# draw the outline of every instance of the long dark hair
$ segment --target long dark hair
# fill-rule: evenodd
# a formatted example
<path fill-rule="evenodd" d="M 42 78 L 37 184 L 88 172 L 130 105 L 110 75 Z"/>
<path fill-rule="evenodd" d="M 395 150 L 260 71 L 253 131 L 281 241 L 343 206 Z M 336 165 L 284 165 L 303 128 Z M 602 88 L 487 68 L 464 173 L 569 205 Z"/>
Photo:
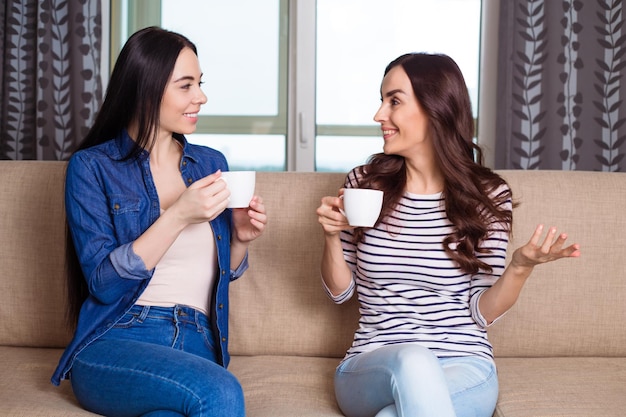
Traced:
<path fill-rule="evenodd" d="M 512 197 L 510 190 L 494 196 L 495 190 L 507 183 L 502 178 L 483 164 L 482 149 L 473 141 L 474 123 L 470 99 L 462 73 L 456 63 L 448 56 L 441 54 L 410 53 L 398 57 L 385 68 L 384 76 L 395 66 L 401 66 L 409 77 L 416 98 L 429 120 L 430 135 L 433 139 L 436 162 L 444 176 L 443 195 L 446 215 L 454 226 L 454 231 L 443 240 L 445 252 L 467 273 L 474 274 L 481 270 L 492 272 L 492 268 L 477 257 L 476 253 L 487 252 L 478 246 L 487 236 L 494 223 L 499 223 L 511 230 L 512 214 L 510 210 L 502 208 L 502 204 Z M 405 160 L 402 156 L 380 153 L 371 156 L 367 164 L 357 169 L 360 187 L 381 189 L 385 192 L 383 209 L 379 221 L 388 216 L 395 208 L 405 191 L 407 174 Z M 365 230 L 355 229 L 355 242 L 362 240 Z"/>
<path fill-rule="evenodd" d="M 111 75 L 104 101 L 91 128 L 76 150 L 86 149 L 105 142 L 120 135 L 132 122 L 138 127 L 133 147 L 124 160 L 135 158 L 144 150 L 150 150 L 154 145 L 159 124 L 160 105 L 166 87 L 180 52 L 186 47 L 197 53 L 196 46 L 183 35 L 156 27 L 147 27 L 133 34 L 122 48 Z M 69 227 L 66 220 L 66 258 L 67 290 L 69 307 L 67 313 L 68 324 L 72 327 L 76 325 L 82 304 L 89 294 L 87 284 L 80 265 Z"/>

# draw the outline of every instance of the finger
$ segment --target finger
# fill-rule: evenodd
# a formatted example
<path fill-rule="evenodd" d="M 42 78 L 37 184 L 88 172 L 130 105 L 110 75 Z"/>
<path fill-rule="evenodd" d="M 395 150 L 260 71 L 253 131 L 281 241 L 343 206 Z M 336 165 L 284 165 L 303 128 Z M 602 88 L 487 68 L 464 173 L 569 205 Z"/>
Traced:
<path fill-rule="evenodd" d="M 258 196 L 253 196 L 253 197 L 249 204 L 249 207 L 255 211 L 261 213 L 265 213 L 266 211 L 262 198 Z"/>
<path fill-rule="evenodd" d="M 333 227 L 344 229 L 348 224 L 347 218 L 340 213 L 336 211 L 332 210 L 327 210 L 326 212 L 319 215 L 318 220 L 323 226 L 326 225 Z"/>
<path fill-rule="evenodd" d="M 563 250 L 565 254 L 566 257 L 578 257 L 581 255 L 580 246 L 579 244 L 573 244 L 568 247 L 564 249 Z"/>
<path fill-rule="evenodd" d="M 560 252 L 562 249 L 568 237 L 566 233 L 560 233 L 555 242 L 552 244 L 551 249 L 552 252 Z"/>
<path fill-rule="evenodd" d="M 251 217 L 250 220 L 251 225 L 261 233 L 265 230 L 266 226 L 266 221 L 262 221 Z"/>
<path fill-rule="evenodd" d="M 220 178 L 221 178 L 221 170 L 219 170 L 214 173 L 204 177 L 197 180 L 192 184 L 191 183 L 190 187 L 196 188 L 200 188 L 208 186 L 214 183 Z"/>
<path fill-rule="evenodd" d="M 249 217 L 251 222 L 254 221 L 263 225 L 267 224 L 267 217 L 264 213 L 253 210 L 248 210 L 248 213 L 247 213 Z"/>
<path fill-rule="evenodd" d="M 553 244 L 557 230 L 555 227 L 550 227 L 547 234 L 545 239 L 541 247 L 541 251 L 544 253 L 549 253 Z"/>
<path fill-rule="evenodd" d="M 326 196 L 321 198 L 321 203 L 320 208 L 325 207 L 332 207 L 333 203 L 332 204 L 334 197 Z"/>
<path fill-rule="evenodd" d="M 539 224 L 536 228 L 530 240 L 529 239 L 529 244 L 535 247 L 538 246 L 539 241 L 543 232 L 544 225 L 543 224 Z"/>
<path fill-rule="evenodd" d="M 347 218 L 341 211 L 341 209 L 334 207 L 330 208 L 327 208 L 322 214 L 329 219 L 337 224 L 348 224 L 348 222 Z"/>

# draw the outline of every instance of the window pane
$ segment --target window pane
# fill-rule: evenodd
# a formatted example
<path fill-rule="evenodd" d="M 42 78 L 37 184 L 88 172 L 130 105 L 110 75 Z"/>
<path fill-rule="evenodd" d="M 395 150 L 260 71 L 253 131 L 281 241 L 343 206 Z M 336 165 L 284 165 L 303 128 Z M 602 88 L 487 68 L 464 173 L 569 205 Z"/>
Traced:
<path fill-rule="evenodd" d="M 379 89 L 385 65 L 400 55 L 409 52 L 433 52 L 444 53 L 452 57 L 460 67 L 468 85 L 475 115 L 477 109 L 481 0 L 317 0 L 317 30 L 316 125 L 324 125 L 327 132 L 329 126 L 378 126 L 372 119 L 380 103 Z M 316 166 L 319 171 L 337 166 L 338 155 L 349 155 L 337 170 L 346 171 L 353 167 L 353 160 L 364 161 L 372 151 L 371 147 L 357 140 L 350 141 L 355 145 L 346 151 L 329 145 L 336 140 L 317 135 Z M 382 139 L 379 147 L 375 152 L 382 150 Z"/>
<path fill-rule="evenodd" d="M 365 163 L 368 157 L 373 154 L 381 151 L 383 143 L 382 138 L 376 137 L 340 136 L 318 136 L 316 143 L 316 158 L 318 162 L 316 167 L 316 171 L 338 172 L 346 172 L 352 168 Z"/>
<path fill-rule="evenodd" d="M 286 160 L 285 137 L 281 135 L 224 135 L 195 133 L 186 136 L 190 142 L 210 147 L 221 151 L 225 156 L 229 164 L 229 169 L 234 170 L 277 171 L 282 171 L 286 169 Z"/>
<path fill-rule="evenodd" d="M 281 35 L 281 14 L 287 10 L 281 0 L 238 0 L 233 2 L 198 0 L 161 0 L 161 26 L 182 33 L 196 44 L 204 81 L 203 89 L 207 97 L 207 102 L 200 111 L 200 119 L 196 133 L 187 136 L 190 142 L 201 144 L 217 149 L 224 153 L 232 170 L 286 170 L 286 99 L 285 82 L 286 67 L 280 57 L 287 47 L 285 34 Z"/>
<path fill-rule="evenodd" d="M 249 115 L 253 116 L 266 115 L 273 116 L 278 114 L 279 30 L 279 0 L 251 0 L 223 1 L 185 0 L 182 8 L 180 0 L 162 0 L 162 27 L 182 33 L 196 44 L 203 73 L 204 91 L 209 100 L 202 108 L 200 115 Z"/>

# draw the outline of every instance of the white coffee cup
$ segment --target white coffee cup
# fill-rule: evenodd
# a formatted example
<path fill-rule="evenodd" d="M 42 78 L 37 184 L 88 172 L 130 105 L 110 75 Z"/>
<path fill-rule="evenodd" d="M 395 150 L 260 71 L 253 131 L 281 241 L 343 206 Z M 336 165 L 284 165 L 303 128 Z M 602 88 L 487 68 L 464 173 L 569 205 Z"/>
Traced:
<path fill-rule="evenodd" d="M 356 227 L 373 227 L 378 219 L 382 207 L 383 197 L 383 191 L 371 189 L 351 188 L 346 188 L 342 196 L 344 208 L 342 212 L 347 218 L 350 225 Z"/>
<path fill-rule="evenodd" d="M 226 171 L 222 173 L 221 178 L 227 183 L 227 187 L 231 194 L 227 208 L 247 208 L 254 194 L 255 188 L 255 171 Z"/>

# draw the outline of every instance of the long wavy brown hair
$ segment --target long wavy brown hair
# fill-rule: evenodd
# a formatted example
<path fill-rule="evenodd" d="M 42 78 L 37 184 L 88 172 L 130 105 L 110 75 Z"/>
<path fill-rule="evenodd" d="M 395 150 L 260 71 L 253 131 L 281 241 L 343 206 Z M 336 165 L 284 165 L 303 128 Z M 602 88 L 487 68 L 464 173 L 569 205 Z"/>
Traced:
<path fill-rule="evenodd" d="M 512 212 L 502 204 L 513 197 L 504 179 L 483 164 L 482 149 L 473 141 L 474 131 L 474 122 L 469 94 L 462 74 L 456 63 L 448 56 L 441 54 L 412 53 L 399 56 L 386 67 L 384 75 L 397 66 L 401 66 L 409 77 L 416 98 L 429 119 L 429 133 L 433 139 L 436 162 L 444 176 L 443 196 L 446 214 L 453 227 L 454 231 L 443 240 L 444 249 L 465 273 L 474 274 L 480 270 L 491 272 L 492 268 L 477 257 L 477 253 L 485 253 L 489 250 L 480 247 L 480 243 L 485 240 L 495 224 L 503 225 L 510 234 L 512 223 Z M 384 190 L 384 201 L 379 223 L 393 211 L 404 194 L 407 180 L 406 163 L 404 157 L 380 153 L 371 156 L 366 165 L 356 168 L 358 183 L 351 186 Z M 359 243 L 364 237 L 365 229 L 357 228 L 354 233 L 354 241 Z M 505 191 L 495 194 L 497 189 L 502 186 Z"/>

